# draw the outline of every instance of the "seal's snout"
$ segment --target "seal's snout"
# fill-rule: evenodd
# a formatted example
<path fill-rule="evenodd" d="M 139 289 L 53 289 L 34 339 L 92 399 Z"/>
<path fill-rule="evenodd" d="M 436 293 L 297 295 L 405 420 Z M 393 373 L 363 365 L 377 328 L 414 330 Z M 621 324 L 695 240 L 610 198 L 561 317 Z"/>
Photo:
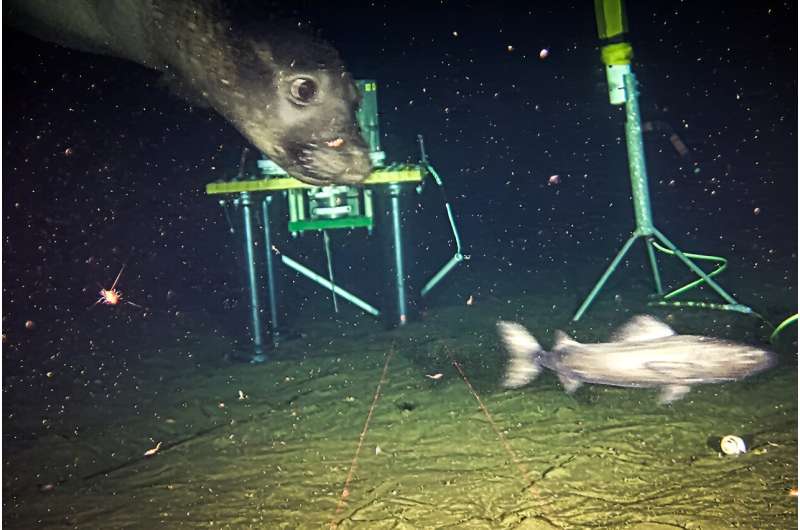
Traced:
<path fill-rule="evenodd" d="M 339 137 L 337 144 L 332 149 L 341 151 L 341 161 L 340 178 L 336 180 L 341 183 L 352 184 L 358 184 L 365 180 L 371 172 L 372 166 L 368 152 L 359 145 L 349 145 Z"/>
<path fill-rule="evenodd" d="M 368 150 L 362 140 L 348 140 L 346 136 L 336 136 L 325 140 L 293 145 L 286 149 L 284 156 L 287 163 L 285 168 L 292 176 L 310 184 L 321 186 L 332 184 L 354 185 L 362 182 L 369 176 L 372 168 Z"/>
<path fill-rule="evenodd" d="M 352 185 L 361 183 L 371 174 L 371 164 L 368 156 L 364 156 L 361 151 L 356 151 L 347 156 L 342 156 L 337 165 L 338 169 L 336 173 L 331 176 L 331 181 L 335 183 Z"/>

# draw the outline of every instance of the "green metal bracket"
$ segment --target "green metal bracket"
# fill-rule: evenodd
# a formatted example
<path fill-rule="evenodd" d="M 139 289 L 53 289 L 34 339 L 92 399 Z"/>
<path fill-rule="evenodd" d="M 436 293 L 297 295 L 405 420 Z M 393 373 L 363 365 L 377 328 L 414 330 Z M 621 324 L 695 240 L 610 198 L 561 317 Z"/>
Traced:
<path fill-rule="evenodd" d="M 289 220 L 288 225 L 289 232 L 294 236 L 306 231 L 365 228 L 371 232 L 373 228 L 373 217 L 372 190 L 364 187 L 332 186 L 324 188 L 298 189 L 288 189 Z"/>
<path fill-rule="evenodd" d="M 362 96 L 357 115 L 357 120 L 361 129 L 362 135 L 369 147 L 371 160 L 374 167 L 383 167 L 385 160 L 385 154 L 381 148 L 380 142 L 379 119 L 377 97 L 377 84 L 375 80 L 369 79 L 356 80 L 356 83 Z"/>
<path fill-rule="evenodd" d="M 370 228 L 373 226 L 372 219 L 368 217 L 347 217 L 349 218 L 325 220 L 305 220 L 291 221 L 288 225 L 289 231 L 293 233 L 311 230 L 351 229 L 362 228 Z"/>

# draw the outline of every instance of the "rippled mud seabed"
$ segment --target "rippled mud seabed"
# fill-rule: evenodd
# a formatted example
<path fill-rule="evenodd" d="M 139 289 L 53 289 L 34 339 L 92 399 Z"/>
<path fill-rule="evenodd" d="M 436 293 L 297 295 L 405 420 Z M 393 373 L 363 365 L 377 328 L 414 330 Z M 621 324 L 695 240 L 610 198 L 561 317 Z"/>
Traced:
<path fill-rule="evenodd" d="M 128 356 L 123 376 L 87 380 L 77 364 L 44 380 L 40 396 L 7 394 L 4 457 L 4 523 L 7 528 L 321 528 L 337 524 L 339 528 L 790 528 L 797 525 L 797 500 L 789 491 L 797 485 L 796 358 L 783 354 L 784 366 L 745 382 L 695 387 L 688 397 L 670 406 L 658 406 L 656 392 L 586 385 L 573 396 L 565 395 L 550 373 L 523 390 L 505 391 L 498 386 L 504 360 L 492 330 L 492 307 L 461 318 L 462 308 L 441 311 L 423 323 L 400 331 L 330 341 L 329 331 L 287 343 L 285 357 L 263 365 L 224 364 L 219 351 L 225 346 L 209 337 L 194 343 L 190 357 L 184 348 Z M 340 498 L 387 355 L 394 351 L 343 504 Z M 751 450 L 738 457 L 722 457 L 715 445 L 721 436 L 734 433 L 746 438 Z M 508 444 L 504 445 L 449 357 L 456 359 Z M 119 374 L 116 357 L 103 360 L 106 374 Z M 316 349 L 320 353 L 299 363 L 289 357 Z M 50 399 L 44 413 L 41 399 Z"/>

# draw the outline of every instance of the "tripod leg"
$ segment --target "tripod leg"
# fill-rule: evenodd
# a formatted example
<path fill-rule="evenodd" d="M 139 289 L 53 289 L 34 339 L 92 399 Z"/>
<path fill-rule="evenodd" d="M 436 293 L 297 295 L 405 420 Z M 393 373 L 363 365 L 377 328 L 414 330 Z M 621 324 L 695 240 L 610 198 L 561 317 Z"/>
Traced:
<path fill-rule="evenodd" d="M 654 238 L 651 236 L 647 236 L 645 242 L 652 270 L 657 294 L 660 296 L 663 295 L 663 290 L 657 261 L 655 253 L 652 244 Z"/>
<path fill-rule="evenodd" d="M 582 304 L 572 319 L 575 323 L 580 319 L 608 279 L 617 267 L 623 258 L 635 241 L 639 236 L 639 232 L 634 232 L 619 252 Z"/>

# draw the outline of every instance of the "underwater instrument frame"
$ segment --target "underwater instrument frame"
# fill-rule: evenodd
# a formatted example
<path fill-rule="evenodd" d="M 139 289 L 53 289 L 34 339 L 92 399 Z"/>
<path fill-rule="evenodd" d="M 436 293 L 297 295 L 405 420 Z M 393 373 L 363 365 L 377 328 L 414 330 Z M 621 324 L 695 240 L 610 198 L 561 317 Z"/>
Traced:
<path fill-rule="evenodd" d="M 799 319 L 797 314 L 787 317 L 776 327 L 765 318 L 751 308 L 738 302 L 713 279 L 727 267 L 727 260 L 721 257 L 682 252 L 654 226 L 652 217 L 638 100 L 638 84 L 631 67 L 633 52 L 631 44 L 625 41 L 628 26 L 624 0 L 594 0 L 598 37 L 602 40 L 601 59 L 606 68 L 609 102 L 613 105 L 625 105 L 626 114 L 625 131 L 629 170 L 636 224 L 636 228 L 573 316 L 574 323 L 581 318 L 637 239 L 644 238 L 654 280 L 657 300 L 652 300 L 647 304 L 653 306 L 682 307 L 732 311 L 755 316 L 765 322 L 773 330 L 768 340 L 774 344 L 781 331 Z M 698 278 L 667 293 L 663 291 L 655 250 L 675 256 L 691 270 Z M 673 300 L 679 295 L 703 284 L 709 285 L 726 303 Z M 717 267 L 708 274 L 692 260 L 717 262 Z"/>
<path fill-rule="evenodd" d="M 705 283 L 726 301 L 725 309 L 747 314 L 752 313 L 752 309 L 738 302 L 711 277 L 721 272 L 725 265 L 725 259 L 695 254 L 687 254 L 683 252 L 655 227 L 652 215 L 638 101 L 637 80 L 632 72 L 622 74 L 625 91 L 626 119 L 625 127 L 631 185 L 636 225 L 635 229 L 579 308 L 573 317 L 573 321 L 577 321 L 581 318 L 595 298 L 637 239 L 644 237 L 657 295 L 665 302 L 687 290 Z M 675 256 L 700 278 L 665 295 L 654 249 L 662 250 Z M 724 264 L 709 275 L 693 261 L 692 257 L 720 261 Z"/>
<path fill-rule="evenodd" d="M 388 207 L 386 226 L 389 238 L 381 242 L 391 249 L 392 290 L 392 325 L 404 325 L 408 319 L 408 289 L 405 265 L 402 193 L 405 186 L 415 183 L 417 193 L 422 193 L 424 177 L 430 175 L 441 192 L 455 249 L 454 255 L 426 282 L 419 294 L 424 297 L 460 262 L 470 258 L 462 253 L 461 241 L 450 202 L 446 197 L 442 178 L 429 162 L 421 134 L 417 138 L 420 150 L 420 162 L 416 164 L 385 164 L 385 155 L 380 146 L 376 89 L 374 80 L 357 80 L 357 85 L 362 94 L 362 103 L 357 116 L 363 136 L 368 143 L 374 170 L 360 186 L 337 186 L 315 187 L 292 178 L 281 168 L 267 158 L 257 161 L 261 178 L 244 176 L 244 151 L 236 180 L 207 183 L 206 193 L 210 195 L 229 195 L 233 199 L 220 199 L 231 233 L 235 233 L 228 209 L 229 204 L 242 208 L 243 232 L 254 351 L 253 362 L 265 361 L 260 290 L 256 265 L 262 256 L 265 263 L 272 344 L 277 347 L 280 341 L 276 272 L 278 254 L 283 265 L 330 291 L 334 312 L 339 312 L 339 297 L 377 318 L 386 312 L 337 284 L 334 278 L 333 253 L 329 231 L 339 229 L 366 229 L 369 236 L 373 231 L 375 218 L 374 195 L 376 191 L 385 191 Z M 270 206 L 277 196 L 286 197 L 288 209 L 288 231 L 294 238 L 306 232 L 321 232 L 327 265 L 327 275 L 316 272 L 310 267 L 289 256 L 274 244 L 271 231 Z M 264 236 L 264 250 L 256 253 L 253 218 L 257 212 L 253 206 L 260 202 Z"/>
<path fill-rule="evenodd" d="M 752 312 L 751 308 L 739 303 L 712 278 L 726 268 L 726 262 L 723 258 L 683 252 L 655 227 L 653 221 L 638 99 L 638 83 L 631 67 L 633 52 L 632 46 L 623 39 L 628 30 L 626 13 L 623 0 L 595 0 L 595 12 L 598 36 L 604 44 L 601 48 L 601 58 L 606 68 L 609 102 L 613 105 L 625 104 L 625 134 L 636 228 L 575 313 L 572 320 L 578 322 L 637 239 L 644 238 L 657 295 L 660 299 L 656 305 L 672 305 L 671 299 L 692 288 L 705 283 L 724 300 L 726 304 L 713 304 L 717 308 L 748 314 Z M 675 256 L 700 278 L 669 293 L 664 294 L 655 249 Z M 717 261 L 720 265 L 711 273 L 707 273 L 696 264 L 693 259 Z"/>

